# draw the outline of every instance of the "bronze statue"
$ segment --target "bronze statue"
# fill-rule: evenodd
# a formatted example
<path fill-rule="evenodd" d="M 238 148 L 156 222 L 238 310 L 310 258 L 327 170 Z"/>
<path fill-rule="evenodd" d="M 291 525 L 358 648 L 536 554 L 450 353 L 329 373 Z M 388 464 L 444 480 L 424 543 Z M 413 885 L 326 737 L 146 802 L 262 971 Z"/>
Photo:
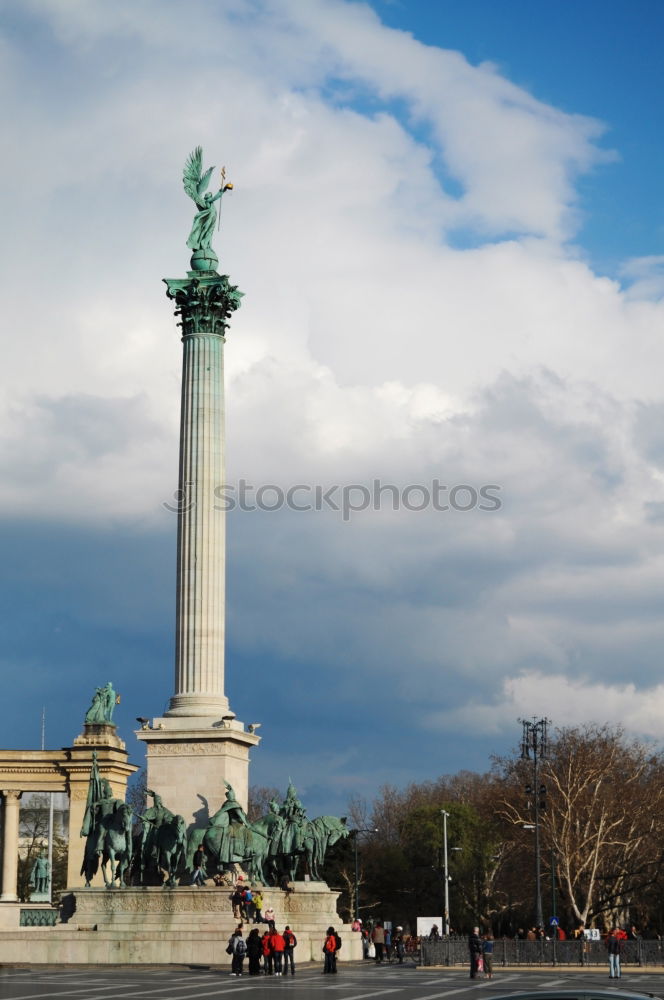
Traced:
<path fill-rule="evenodd" d="M 183 176 L 184 189 L 196 204 L 198 211 L 194 218 L 191 231 L 186 244 L 193 251 L 210 249 L 215 226 L 217 219 L 217 213 L 214 203 L 223 196 L 225 192 L 232 189 L 233 185 L 225 182 L 225 168 L 221 173 L 221 186 L 215 195 L 206 192 L 214 167 L 210 167 L 203 174 L 202 163 L 203 152 L 199 145 L 189 156 L 184 167 Z"/>
<path fill-rule="evenodd" d="M 34 886 L 35 894 L 47 894 L 50 876 L 50 867 L 49 862 L 44 853 L 42 851 L 34 862 L 31 872 L 29 885 Z"/>
<path fill-rule="evenodd" d="M 105 687 L 97 688 L 90 707 L 85 716 L 85 723 L 101 724 L 106 723 L 112 723 L 112 716 L 115 705 L 119 703 L 120 697 L 114 690 L 110 681 Z"/>
<path fill-rule="evenodd" d="M 176 818 L 174 814 L 165 806 L 160 795 L 149 788 L 146 794 L 153 799 L 153 805 L 146 809 L 144 814 L 138 817 L 143 822 L 140 843 L 138 850 L 140 854 L 140 877 L 142 883 L 148 882 L 159 881 L 159 865 L 161 848 L 159 836 L 159 832 L 162 826 L 173 824 Z M 169 878 L 171 877 L 169 864 Z"/>

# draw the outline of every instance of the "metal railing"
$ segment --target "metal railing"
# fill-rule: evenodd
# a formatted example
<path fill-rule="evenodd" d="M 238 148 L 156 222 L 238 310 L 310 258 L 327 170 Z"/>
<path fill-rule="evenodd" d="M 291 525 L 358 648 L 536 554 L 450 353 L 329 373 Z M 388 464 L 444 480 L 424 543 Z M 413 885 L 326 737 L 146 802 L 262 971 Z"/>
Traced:
<path fill-rule="evenodd" d="M 608 955 L 605 943 L 601 941 L 568 940 L 564 941 L 551 940 L 531 941 L 512 939 L 496 939 L 494 943 L 493 962 L 494 968 L 510 965 L 525 966 L 573 966 L 577 967 L 608 965 Z M 446 966 L 469 965 L 468 941 L 464 938 L 453 938 L 434 941 L 424 938 L 421 942 L 421 964 L 427 966 Z M 625 941 L 621 954 L 621 964 L 627 966 L 664 966 L 664 950 L 662 941 L 637 939 L 632 941 Z"/>
<path fill-rule="evenodd" d="M 58 916 L 58 908 L 33 908 L 20 909 L 19 920 L 19 926 L 24 927 L 46 927 L 55 926 Z"/>

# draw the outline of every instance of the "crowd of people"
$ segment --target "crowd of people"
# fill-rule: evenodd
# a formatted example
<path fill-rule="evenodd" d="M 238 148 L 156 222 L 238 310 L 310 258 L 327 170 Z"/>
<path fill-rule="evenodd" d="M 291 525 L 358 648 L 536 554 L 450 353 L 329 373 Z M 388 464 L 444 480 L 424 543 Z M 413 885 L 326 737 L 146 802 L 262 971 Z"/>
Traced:
<path fill-rule="evenodd" d="M 244 939 L 244 924 L 239 924 L 229 939 L 226 951 L 232 958 L 230 976 L 242 977 L 245 957 L 248 961 L 248 972 L 250 976 L 266 975 L 279 977 L 285 975 L 295 975 L 294 953 L 298 940 L 288 924 L 281 933 L 272 921 L 261 935 L 259 927 L 253 927 Z"/>
<path fill-rule="evenodd" d="M 475 926 L 469 936 L 468 941 L 470 968 L 470 979 L 479 977 L 493 978 L 493 965 L 494 937 L 490 931 L 480 936 L 479 927 Z M 624 942 L 631 938 L 637 939 L 636 929 L 632 927 L 629 933 L 616 926 L 603 935 L 598 935 L 604 942 L 607 950 L 609 967 L 609 978 L 621 978 L 621 958 Z M 516 938 L 522 940 L 534 941 L 546 939 L 543 928 L 532 927 L 527 932 L 520 928 Z M 589 940 L 589 935 L 584 925 L 582 924 L 571 933 L 570 938 L 585 941 Z M 560 927 L 551 928 L 558 940 L 566 940 L 568 936 Z"/>
<path fill-rule="evenodd" d="M 261 934 L 259 927 L 253 927 L 244 939 L 244 924 L 239 924 L 229 939 L 226 951 L 232 958 L 230 976 L 239 977 L 243 975 L 245 957 L 248 961 L 248 975 L 253 976 L 265 975 L 277 977 L 295 975 L 294 952 L 298 942 L 296 936 L 288 924 L 281 933 L 276 927 L 274 921 L 270 921 L 267 929 Z M 337 974 L 337 956 L 342 943 L 339 935 L 331 925 L 327 930 L 322 947 L 324 962 L 323 974 Z"/>

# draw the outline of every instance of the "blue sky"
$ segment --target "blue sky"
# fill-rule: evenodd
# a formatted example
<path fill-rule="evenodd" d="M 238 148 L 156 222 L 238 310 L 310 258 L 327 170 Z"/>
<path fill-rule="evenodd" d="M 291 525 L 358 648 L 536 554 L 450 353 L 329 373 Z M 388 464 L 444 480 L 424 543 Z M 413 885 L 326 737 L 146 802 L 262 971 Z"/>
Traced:
<path fill-rule="evenodd" d="M 262 746 L 253 754 L 252 782 L 285 786 L 290 775 L 311 811 L 343 811 L 348 797 L 466 767 L 481 769 L 518 742 L 517 716 L 547 714 L 558 724 L 619 721 L 634 735 L 658 741 L 664 715 L 662 589 L 664 569 L 663 290 L 661 7 L 658 3 L 349 3 L 342 0 L 197 0 L 193 3 L 5 3 L 0 20 L 6 123 L 3 185 L 4 369 L 0 447 L 1 476 L 3 741 L 8 747 L 39 746 L 41 707 L 46 706 L 48 745 L 65 746 L 78 734 L 94 688 L 111 678 L 122 695 L 117 721 L 135 762 L 134 718 L 161 714 L 173 688 L 175 522 L 162 505 L 176 488 L 180 347 L 161 279 L 185 272 L 190 209 L 179 183 L 184 159 L 195 144 L 235 182 L 215 245 L 231 278 L 246 294 L 226 342 L 229 482 L 332 484 L 499 484 L 500 511 L 363 511 L 345 523 L 335 511 L 229 514 L 227 694 L 240 719 L 262 722 Z"/>
<path fill-rule="evenodd" d="M 408 31 L 424 43 L 460 50 L 474 64 L 490 62 L 515 83 L 562 110 L 596 117 L 607 126 L 601 146 L 616 153 L 614 159 L 580 181 L 578 189 L 583 217 L 577 241 L 599 269 L 616 276 L 625 257 L 660 253 L 664 237 L 664 209 L 661 196 L 662 137 L 661 129 L 664 70 L 660 56 L 664 27 L 664 11 L 658 0 L 607 3 L 597 0 L 570 3 L 481 0 L 467 4 L 386 1 L 373 4 L 385 24 Z"/>

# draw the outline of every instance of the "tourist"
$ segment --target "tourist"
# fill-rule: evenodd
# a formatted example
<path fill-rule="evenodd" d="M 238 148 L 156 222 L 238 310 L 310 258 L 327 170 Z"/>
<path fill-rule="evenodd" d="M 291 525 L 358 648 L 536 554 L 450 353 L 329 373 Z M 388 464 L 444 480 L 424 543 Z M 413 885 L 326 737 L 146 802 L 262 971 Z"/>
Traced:
<path fill-rule="evenodd" d="M 323 973 L 333 974 L 337 974 L 336 960 L 336 956 L 340 946 L 341 942 L 333 927 L 329 927 L 327 931 L 325 941 L 323 947 L 323 952 L 325 957 Z"/>
<path fill-rule="evenodd" d="M 229 947 L 232 955 L 231 976 L 242 977 L 243 963 L 246 952 L 246 943 L 243 938 L 242 931 L 239 927 L 233 934 L 229 940 Z"/>
<path fill-rule="evenodd" d="M 283 936 L 274 928 L 270 936 L 270 945 L 273 956 L 274 966 L 274 972 L 275 976 L 282 976 L 283 957 L 285 946 L 285 941 Z"/>
<path fill-rule="evenodd" d="M 271 945 L 271 935 L 269 930 L 266 930 L 263 935 L 261 940 L 263 953 L 264 971 L 264 975 L 272 975 L 273 971 L 273 957 Z"/>
<path fill-rule="evenodd" d="M 255 927 L 249 933 L 246 943 L 249 966 L 249 976 L 260 975 L 261 969 L 261 960 L 263 952 L 259 929 Z"/>
<path fill-rule="evenodd" d="M 437 925 L 435 923 L 431 929 L 429 936 L 429 941 L 436 941 L 440 940 L 440 933 Z"/>
<path fill-rule="evenodd" d="M 376 964 L 382 964 L 385 940 L 385 934 L 382 922 L 378 921 L 375 926 L 372 933 L 372 939 L 375 949 L 375 960 Z"/>
<path fill-rule="evenodd" d="M 270 930 L 270 931 L 274 930 L 276 917 L 275 912 L 271 905 L 265 909 L 263 916 L 263 922 L 267 922 Z"/>
<path fill-rule="evenodd" d="M 191 885 L 203 886 L 205 883 L 206 874 L 205 865 L 206 857 L 204 849 L 202 845 L 199 845 L 194 854 L 192 863 L 193 869 L 193 873 Z"/>
<path fill-rule="evenodd" d="M 393 940 L 399 964 L 403 964 L 405 952 L 405 944 L 402 926 L 397 926 Z"/>
<path fill-rule="evenodd" d="M 474 927 L 472 932 L 469 936 L 468 940 L 470 964 L 470 978 L 476 978 L 478 974 L 480 961 L 482 957 L 483 948 L 482 947 L 482 941 L 479 935 L 479 927 Z"/>
<path fill-rule="evenodd" d="M 284 953 L 284 972 L 286 976 L 288 974 L 289 962 L 290 966 L 291 975 L 295 975 L 294 960 L 294 949 L 298 943 L 295 935 L 292 931 L 289 926 L 286 926 L 283 937 L 284 937 L 285 946 Z"/>
<path fill-rule="evenodd" d="M 607 937 L 606 944 L 608 952 L 609 964 L 609 978 L 621 978 L 620 957 L 623 943 L 619 928 L 614 928 Z"/>
<path fill-rule="evenodd" d="M 233 914 L 236 919 L 241 919 L 242 886 L 236 885 L 231 894 L 230 898 Z"/>
<path fill-rule="evenodd" d="M 263 905 L 263 897 L 261 892 L 258 890 L 253 892 L 254 918 L 253 916 L 254 923 L 259 923 L 263 921 L 262 909 Z"/>
<path fill-rule="evenodd" d="M 483 945 L 483 954 L 484 972 L 489 979 L 491 979 L 493 975 L 493 968 L 492 964 L 493 960 L 494 942 L 494 938 L 490 929 L 484 936 Z"/>
<path fill-rule="evenodd" d="M 389 928 L 385 928 L 384 933 L 384 940 L 385 954 L 389 964 L 391 964 L 391 955 L 392 939 L 391 932 Z"/>
<path fill-rule="evenodd" d="M 252 886 L 247 886 L 244 900 L 246 911 L 247 920 L 250 922 L 254 922 L 255 909 Z"/>

